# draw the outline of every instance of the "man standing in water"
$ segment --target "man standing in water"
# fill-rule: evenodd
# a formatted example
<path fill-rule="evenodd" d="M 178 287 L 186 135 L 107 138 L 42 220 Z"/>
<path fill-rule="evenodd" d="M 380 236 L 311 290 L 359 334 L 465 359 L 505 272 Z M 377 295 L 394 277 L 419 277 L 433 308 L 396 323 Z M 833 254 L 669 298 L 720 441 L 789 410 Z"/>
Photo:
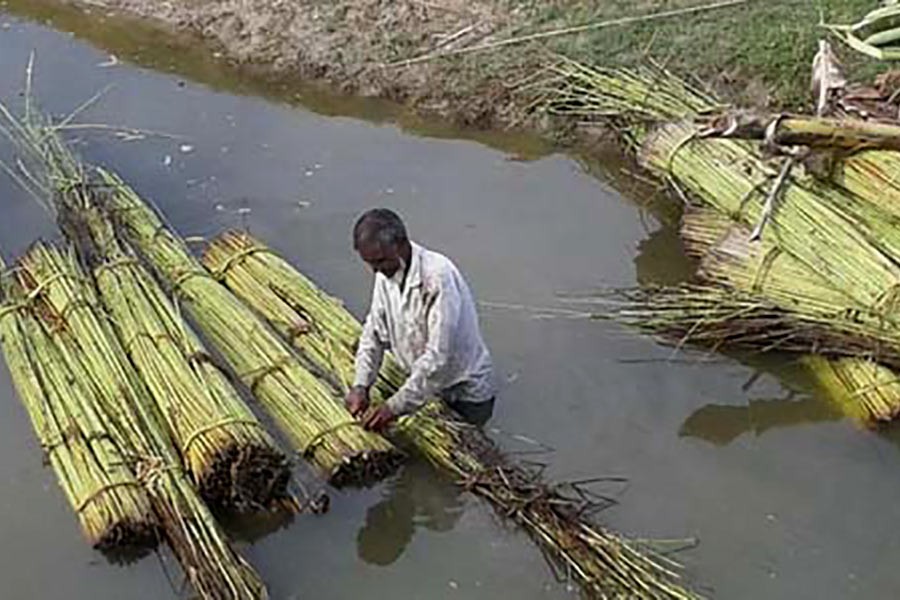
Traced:
<path fill-rule="evenodd" d="M 410 241 L 401 218 L 391 210 L 381 208 L 367 211 L 358 219 L 353 230 L 354 249 L 376 274 L 371 304 L 357 351 L 354 384 L 346 399 L 347 407 L 354 416 L 363 417 L 366 428 L 379 431 L 387 427 L 399 416 L 411 413 L 422 407 L 430 397 L 437 396 L 464 419 L 482 426 L 492 415 L 495 389 L 491 358 L 480 332 L 474 299 L 467 284 L 456 266 L 446 257 Z M 383 405 L 368 413 L 370 389 L 376 379 L 386 350 L 390 350 L 409 376 L 403 386 Z"/>

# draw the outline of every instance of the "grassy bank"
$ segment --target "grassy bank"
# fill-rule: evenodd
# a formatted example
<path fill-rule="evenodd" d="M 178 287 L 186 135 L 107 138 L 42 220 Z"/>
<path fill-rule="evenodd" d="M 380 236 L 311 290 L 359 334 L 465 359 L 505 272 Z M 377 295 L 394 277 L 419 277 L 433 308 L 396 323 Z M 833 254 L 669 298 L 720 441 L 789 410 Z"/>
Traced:
<path fill-rule="evenodd" d="M 441 54 L 547 31 L 710 4 L 711 0 L 436 0 L 297 0 L 286 4 L 267 0 L 197 0 L 187 3 L 163 3 L 153 0 L 89 0 L 91 15 L 102 29 L 106 9 L 151 18 L 163 26 L 199 35 L 210 44 L 209 52 L 254 73 L 295 81 L 319 80 L 341 91 L 397 101 L 419 112 L 445 117 L 456 123 L 480 128 L 541 125 L 524 113 L 532 98 L 516 91 L 559 52 L 584 63 L 612 66 L 629 65 L 652 59 L 678 73 L 700 79 L 737 104 L 773 108 L 800 108 L 808 105 L 810 65 L 819 40 L 825 33 L 820 22 L 853 22 L 877 5 L 877 0 L 750 0 L 742 5 L 608 27 L 463 55 L 443 56 L 409 64 L 403 61 L 431 54 Z M 865 80 L 884 67 L 836 44 L 852 79 Z M 26 0 L 7 0 L 0 5 L 20 14 L 33 12 Z"/>
<path fill-rule="evenodd" d="M 693 75 L 711 84 L 725 96 L 744 104 L 790 107 L 808 105 L 810 68 L 818 40 L 826 33 L 819 23 L 852 23 L 877 5 L 875 0 L 752 0 L 745 5 L 610 28 L 556 39 L 546 46 L 580 61 L 608 65 L 627 65 L 653 59 L 682 75 Z M 548 3 L 532 0 L 535 28 L 555 29 L 632 14 L 646 14 L 705 4 L 709 0 L 609 0 L 598 2 L 563 0 Z M 868 79 L 879 67 L 875 61 L 866 60 L 836 44 L 852 78 Z"/>

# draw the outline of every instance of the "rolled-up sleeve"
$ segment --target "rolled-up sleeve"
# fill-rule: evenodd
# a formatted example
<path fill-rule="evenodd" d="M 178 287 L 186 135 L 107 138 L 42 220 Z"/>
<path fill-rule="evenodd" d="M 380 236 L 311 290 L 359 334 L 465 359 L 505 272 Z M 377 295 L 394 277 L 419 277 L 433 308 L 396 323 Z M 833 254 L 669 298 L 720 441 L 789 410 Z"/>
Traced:
<path fill-rule="evenodd" d="M 392 398 L 387 402 L 394 414 L 401 415 L 411 413 L 425 404 L 429 397 L 433 396 L 442 389 L 444 381 L 443 373 L 451 359 L 453 334 L 460 314 L 462 298 L 450 274 L 444 274 L 439 280 L 437 292 L 432 298 L 427 309 L 427 339 L 425 351 L 412 365 L 408 379 Z"/>
<path fill-rule="evenodd" d="M 366 318 L 361 336 L 359 340 L 355 360 L 355 376 L 353 386 L 370 388 L 374 383 L 382 364 L 385 350 L 388 344 L 382 337 L 379 332 L 384 330 L 384 309 L 376 289 L 373 296 L 369 312 Z"/>

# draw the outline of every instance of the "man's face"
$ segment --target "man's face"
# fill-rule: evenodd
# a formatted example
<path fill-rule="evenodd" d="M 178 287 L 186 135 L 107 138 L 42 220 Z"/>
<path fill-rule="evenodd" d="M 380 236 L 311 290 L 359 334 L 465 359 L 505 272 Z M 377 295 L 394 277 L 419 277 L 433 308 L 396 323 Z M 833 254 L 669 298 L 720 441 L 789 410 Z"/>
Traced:
<path fill-rule="evenodd" d="M 397 245 L 393 244 L 383 244 L 375 242 L 370 242 L 359 245 L 358 252 L 362 260 L 376 273 L 380 273 L 389 278 L 393 277 L 396 272 L 401 268 L 402 262 Z"/>

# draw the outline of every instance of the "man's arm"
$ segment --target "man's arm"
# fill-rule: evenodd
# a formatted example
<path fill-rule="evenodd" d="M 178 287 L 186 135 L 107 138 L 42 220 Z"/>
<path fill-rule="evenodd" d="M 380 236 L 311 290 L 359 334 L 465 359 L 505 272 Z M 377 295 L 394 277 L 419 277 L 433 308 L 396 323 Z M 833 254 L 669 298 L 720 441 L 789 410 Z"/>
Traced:
<path fill-rule="evenodd" d="M 358 387 L 370 388 L 375 382 L 383 361 L 386 343 L 379 336 L 377 323 L 381 316 L 381 310 L 374 301 L 365 321 L 362 333 L 359 340 L 355 360 L 355 374 L 353 386 Z"/>
<path fill-rule="evenodd" d="M 389 399 L 387 404 L 394 415 L 401 415 L 413 412 L 425 404 L 428 398 L 440 391 L 441 384 L 440 375 L 451 358 L 451 344 L 454 330 L 459 318 L 461 307 L 461 295 L 450 273 L 446 273 L 441 276 L 436 296 L 432 300 L 427 312 L 428 326 L 428 338 L 425 351 L 412 366 L 410 375 L 396 394 Z"/>
<path fill-rule="evenodd" d="M 355 370 L 353 386 L 346 398 L 346 406 L 354 416 L 358 416 L 369 407 L 369 390 L 376 380 L 383 361 L 386 343 L 379 335 L 379 323 L 382 318 L 383 312 L 377 295 L 374 291 L 369 313 L 366 318 L 358 345 L 355 360 Z"/>

